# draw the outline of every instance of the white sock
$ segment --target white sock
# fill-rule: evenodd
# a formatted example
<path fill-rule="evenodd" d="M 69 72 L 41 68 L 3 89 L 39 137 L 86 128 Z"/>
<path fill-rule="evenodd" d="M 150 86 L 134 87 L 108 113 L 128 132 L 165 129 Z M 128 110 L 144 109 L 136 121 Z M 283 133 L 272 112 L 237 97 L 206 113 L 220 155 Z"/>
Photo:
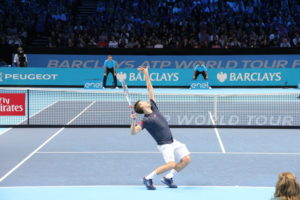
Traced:
<path fill-rule="evenodd" d="M 178 172 L 174 169 L 173 169 L 165 176 L 165 178 L 169 179 L 174 177 L 177 173 Z"/>
<path fill-rule="evenodd" d="M 148 180 L 151 179 L 152 179 L 157 175 L 155 171 L 152 172 L 148 175 L 144 177 Z"/>

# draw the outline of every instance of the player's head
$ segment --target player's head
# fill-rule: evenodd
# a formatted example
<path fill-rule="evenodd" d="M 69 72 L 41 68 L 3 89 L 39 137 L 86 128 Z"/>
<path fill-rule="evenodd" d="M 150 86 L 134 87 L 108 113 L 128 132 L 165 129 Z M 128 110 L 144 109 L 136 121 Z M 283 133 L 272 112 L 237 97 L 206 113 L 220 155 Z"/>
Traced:
<path fill-rule="evenodd" d="M 300 187 L 295 175 L 293 173 L 289 172 L 284 172 L 279 175 L 278 180 L 276 186 L 275 195 L 273 196 L 278 197 L 282 197 L 282 199 L 287 199 L 289 196 L 289 199 L 300 199 Z"/>
<path fill-rule="evenodd" d="M 136 102 L 134 106 L 134 108 L 135 112 L 139 114 L 143 114 L 145 109 L 151 109 L 151 104 L 149 102 L 145 101 L 140 101 L 140 100 Z"/>
<path fill-rule="evenodd" d="M 17 53 L 21 53 L 20 54 L 24 52 L 22 47 L 19 47 L 17 51 L 19 52 Z"/>
<path fill-rule="evenodd" d="M 112 60 L 112 55 L 108 55 L 107 59 L 110 60 Z"/>

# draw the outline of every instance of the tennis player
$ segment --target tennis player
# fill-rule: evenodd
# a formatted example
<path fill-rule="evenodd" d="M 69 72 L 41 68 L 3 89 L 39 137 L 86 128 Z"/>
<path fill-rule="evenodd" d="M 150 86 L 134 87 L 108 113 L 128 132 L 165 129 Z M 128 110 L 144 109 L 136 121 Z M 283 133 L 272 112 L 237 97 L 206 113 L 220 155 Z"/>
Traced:
<path fill-rule="evenodd" d="M 111 73 L 113 77 L 114 81 L 114 86 L 117 90 L 118 89 L 117 84 L 116 72 L 115 68 L 117 65 L 116 61 L 112 59 L 112 56 L 110 55 L 108 55 L 107 60 L 106 59 L 104 63 L 105 69 L 103 81 L 103 85 L 104 89 L 106 87 L 107 77 L 109 73 Z"/>
<path fill-rule="evenodd" d="M 132 114 L 131 117 L 133 119 L 131 125 L 131 134 L 135 135 L 145 128 L 155 140 L 157 144 L 158 149 L 162 154 L 165 161 L 165 164 L 157 168 L 152 172 L 143 178 L 143 182 L 148 190 L 154 190 L 156 189 L 152 181 L 155 176 L 163 173 L 169 171 L 169 173 L 160 180 L 170 188 L 177 188 L 177 185 L 174 184 L 173 179 L 174 175 L 180 171 L 185 167 L 191 162 L 190 153 L 185 144 L 178 141 L 173 138 L 172 134 L 167 121 L 164 116 L 160 112 L 155 101 L 154 91 L 152 85 L 148 72 L 148 68 L 139 67 L 138 70 L 142 72 L 145 76 L 146 82 L 147 87 L 150 98 L 150 102 L 144 101 L 137 101 L 134 106 L 135 112 L 139 114 L 144 114 L 143 118 L 138 124 L 136 121 L 136 114 Z M 175 159 L 180 161 L 176 163 Z"/>
<path fill-rule="evenodd" d="M 208 80 L 207 68 L 206 67 L 204 64 L 205 63 L 199 62 L 194 68 L 194 73 L 193 80 L 196 80 L 200 73 L 201 75 L 202 73 L 203 78 L 206 80 Z"/>

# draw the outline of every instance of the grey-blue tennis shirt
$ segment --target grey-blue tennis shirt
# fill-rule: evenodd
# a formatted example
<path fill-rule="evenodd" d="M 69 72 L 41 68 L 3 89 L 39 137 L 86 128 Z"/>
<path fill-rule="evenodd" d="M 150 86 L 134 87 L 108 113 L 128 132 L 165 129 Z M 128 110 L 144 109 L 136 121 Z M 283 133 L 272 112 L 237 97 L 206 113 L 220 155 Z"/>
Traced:
<path fill-rule="evenodd" d="M 155 140 L 156 141 L 158 145 L 169 144 L 173 142 L 173 139 L 172 134 L 167 121 L 164 116 L 160 113 L 157 106 L 155 102 L 151 99 L 150 101 L 152 112 L 151 114 L 145 114 L 143 118 L 139 123 L 141 127 L 146 129 Z"/>

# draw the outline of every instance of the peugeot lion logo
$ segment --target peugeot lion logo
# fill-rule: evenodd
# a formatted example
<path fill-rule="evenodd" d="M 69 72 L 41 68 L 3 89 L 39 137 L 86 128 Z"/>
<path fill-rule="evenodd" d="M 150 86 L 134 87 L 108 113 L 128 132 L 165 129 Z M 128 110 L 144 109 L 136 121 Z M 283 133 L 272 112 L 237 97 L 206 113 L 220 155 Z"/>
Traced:
<path fill-rule="evenodd" d="M 221 82 L 222 82 L 226 81 L 227 77 L 227 73 L 219 72 L 217 75 L 217 79 Z"/>

